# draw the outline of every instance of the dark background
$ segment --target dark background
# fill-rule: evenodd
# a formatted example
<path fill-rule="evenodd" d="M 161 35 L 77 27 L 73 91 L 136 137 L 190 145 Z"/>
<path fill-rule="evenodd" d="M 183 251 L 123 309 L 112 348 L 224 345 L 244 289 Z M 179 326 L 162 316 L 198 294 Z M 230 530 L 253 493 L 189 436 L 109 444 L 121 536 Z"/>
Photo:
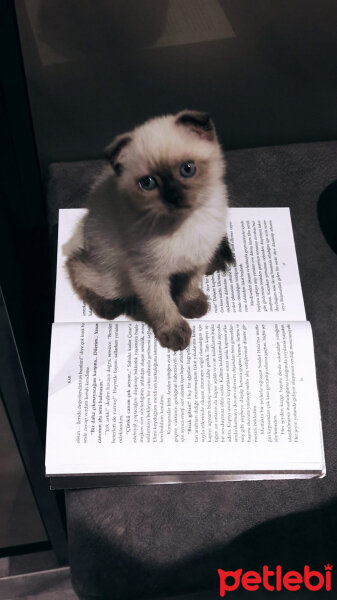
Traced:
<path fill-rule="evenodd" d="M 331 139 L 337 138 L 337 2 L 333 0 L 218 0 L 235 34 L 227 39 L 150 49 L 164 30 L 170 0 L 83 0 L 79 1 L 59 0 L 19 0 L 16 4 L 31 106 L 40 160 L 44 170 L 49 162 L 100 157 L 105 144 L 117 133 L 125 131 L 152 116 L 187 108 L 208 110 L 213 116 L 222 142 L 227 149 Z M 181 0 L 181 19 L 186 21 L 192 9 Z M 211 2 L 203 0 L 202 4 L 210 7 Z M 199 2 L 189 2 L 195 7 Z"/>

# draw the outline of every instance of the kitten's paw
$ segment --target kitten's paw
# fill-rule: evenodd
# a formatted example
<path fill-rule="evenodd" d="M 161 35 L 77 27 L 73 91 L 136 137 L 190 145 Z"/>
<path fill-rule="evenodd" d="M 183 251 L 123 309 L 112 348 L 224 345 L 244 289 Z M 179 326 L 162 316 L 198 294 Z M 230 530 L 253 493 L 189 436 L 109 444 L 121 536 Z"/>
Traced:
<path fill-rule="evenodd" d="M 174 327 L 168 328 L 169 327 L 162 328 L 156 331 L 156 336 L 158 340 L 162 346 L 170 349 L 176 351 L 180 350 L 184 350 L 189 344 L 191 336 L 191 329 L 188 323 L 182 319 Z"/>
<path fill-rule="evenodd" d="M 93 311 L 98 317 L 103 319 L 112 320 L 119 316 L 125 312 L 125 308 L 123 300 L 112 300 L 100 298 L 91 304 L 91 307 Z"/>
<path fill-rule="evenodd" d="M 208 299 L 206 295 L 200 290 L 200 292 L 198 296 L 192 300 L 187 300 L 181 299 L 178 306 L 180 314 L 186 318 L 199 318 L 205 315 L 208 311 L 209 306 L 208 305 Z"/>

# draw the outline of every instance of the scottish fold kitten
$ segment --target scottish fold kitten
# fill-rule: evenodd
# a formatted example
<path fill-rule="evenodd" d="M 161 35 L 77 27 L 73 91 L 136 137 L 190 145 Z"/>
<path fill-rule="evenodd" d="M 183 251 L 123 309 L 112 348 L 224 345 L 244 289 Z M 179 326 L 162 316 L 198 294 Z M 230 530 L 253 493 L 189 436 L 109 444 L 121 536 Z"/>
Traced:
<path fill-rule="evenodd" d="M 184 318 L 202 317 L 208 310 L 207 296 L 198 288 L 203 275 L 232 262 L 233 256 L 226 237 L 227 191 L 224 181 L 225 161 L 209 114 L 186 110 L 176 114 L 152 119 L 128 133 L 117 136 L 105 150 L 109 163 L 89 193 L 88 212 L 83 223 L 83 247 L 77 250 L 68 258 L 67 268 L 74 289 L 99 317 L 112 319 L 122 313 L 128 313 L 149 323 L 162 346 L 175 350 L 183 350 L 189 344 L 191 333 L 189 324 Z"/>

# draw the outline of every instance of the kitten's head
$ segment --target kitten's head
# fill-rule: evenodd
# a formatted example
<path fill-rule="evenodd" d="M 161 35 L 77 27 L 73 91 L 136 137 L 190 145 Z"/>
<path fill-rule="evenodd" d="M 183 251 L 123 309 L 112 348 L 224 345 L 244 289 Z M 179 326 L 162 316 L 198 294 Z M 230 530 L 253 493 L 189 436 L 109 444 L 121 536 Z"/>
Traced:
<path fill-rule="evenodd" d="M 170 115 L 152 119 L 128 133 L 117 136 L 105 150 L 106 156 L 109 160 L 115 174 L 117 186 L 126 193 L 133 203 L 142 211 L 179 217 L 186 216 L 196 208 L 202 206 L 217 189 L 223 180 L 224 172 L 224 158 L 216 136 L 214 125 L 209 115 L 201 112 L 184 110 L 176 115 Z"/>

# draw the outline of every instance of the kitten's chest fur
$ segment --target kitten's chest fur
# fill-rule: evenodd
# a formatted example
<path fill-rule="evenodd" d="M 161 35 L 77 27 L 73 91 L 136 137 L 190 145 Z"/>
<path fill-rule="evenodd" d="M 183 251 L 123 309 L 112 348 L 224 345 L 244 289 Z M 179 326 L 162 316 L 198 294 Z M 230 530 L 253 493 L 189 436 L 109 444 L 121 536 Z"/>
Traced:
<path fill-rule="evenodd" d="M 162 275 L 170 275 L 174 273 L 192 270 L 209 262 L 226 231 L 226 224 L 227 204 L 225 191 L 221 190 L 216 194 L 204 205 L 193 212 L 173 234 L 156 238 L 146 243 L 146 253 L 149 264 L 156 270 L 160 271 Z"/>

